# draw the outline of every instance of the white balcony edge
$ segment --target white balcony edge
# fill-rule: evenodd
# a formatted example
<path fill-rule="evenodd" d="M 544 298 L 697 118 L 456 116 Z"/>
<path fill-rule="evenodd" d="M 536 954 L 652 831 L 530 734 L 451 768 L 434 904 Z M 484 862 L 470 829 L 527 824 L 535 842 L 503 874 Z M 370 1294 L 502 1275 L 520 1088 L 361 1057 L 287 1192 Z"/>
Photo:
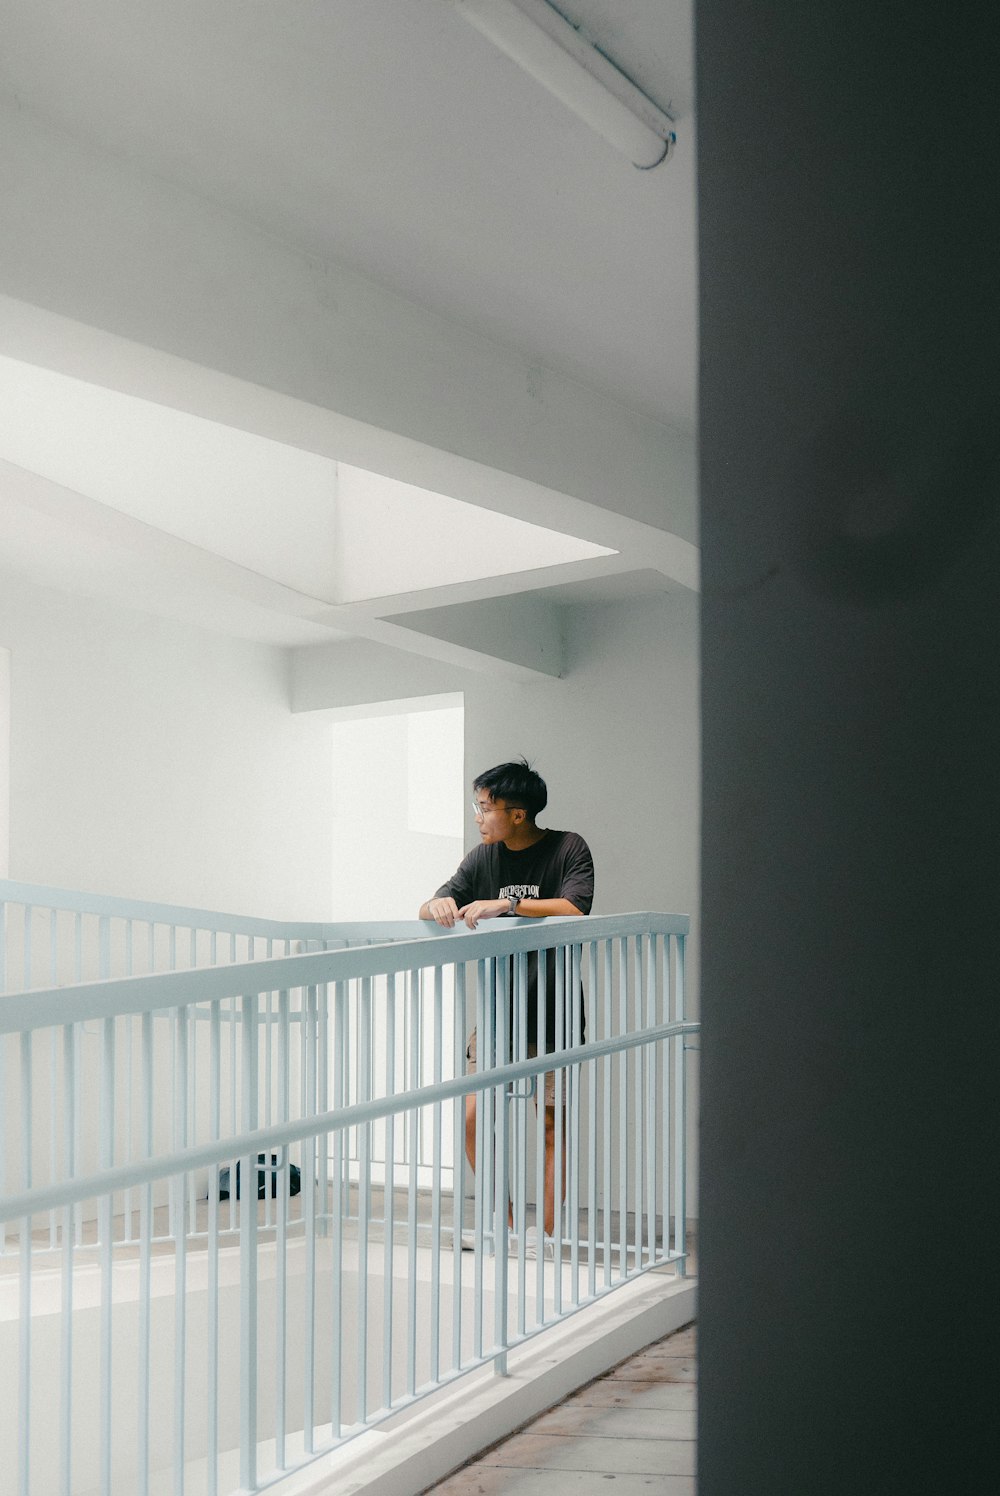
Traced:
<path fill-rule="evenodd" d="M 584 1309 L 538 1339 L 508 1353 L 508 1376 L 498 1376 L 487 1366 L 442 1389 L 272 1487 L 275 1496 L 416 1496 L 624 1359 L 696 1319 L 697 1281 L 654 1270 Z"/>

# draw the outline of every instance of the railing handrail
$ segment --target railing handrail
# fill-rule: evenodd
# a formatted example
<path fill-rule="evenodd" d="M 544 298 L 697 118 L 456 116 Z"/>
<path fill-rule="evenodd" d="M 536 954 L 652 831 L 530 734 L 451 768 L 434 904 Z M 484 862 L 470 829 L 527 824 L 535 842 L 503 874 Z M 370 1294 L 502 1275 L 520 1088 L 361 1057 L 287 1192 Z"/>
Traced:
<path fill-rule="evenodd" d="M 361 927 L 360 922 L 335 923 L 319 921 L 283 920 L 233 914 L 205 909 L 60 888 L 16 880 L 0 879 L 0 901 L 46 909 L 115 918 L 222 933 L 275 938 L 328 938 L 330 932 L 346 931 Z"/>
<path fill-rule="evenodd" d="M 0 1198 L 0 1224 L 196 1169 L 210 1168 L 341 1130 L 378 1121 L 397 1114 L 538 1076 L 545 1072 L 570 1067 L 666 1039 L 699 1033 L 700 1025 L 696 1020 L 674 1020 L 519 1061 L 512 1061 L 448 1079 L 285 1122 L 277 1122 L 240 1134 L 79 1176 Z"/>
<path fill-rule="evenodd" d="M 282 991 L 490 958 L 629 935 L 688 935 L 691 921 L 687 915 L 638 912 L 615 915 L 504 919 L 500 928 L 481 927 L 471 932 L 460 926 L 448 930 L 423 921 L 402 922 L 408 934 L 393 942 L 263 959 L 254 962 L 189 968 L 0 995 L 0 1034 L 26 1031 L 71 1022 L 93 1021 L 266 992 Z"/>

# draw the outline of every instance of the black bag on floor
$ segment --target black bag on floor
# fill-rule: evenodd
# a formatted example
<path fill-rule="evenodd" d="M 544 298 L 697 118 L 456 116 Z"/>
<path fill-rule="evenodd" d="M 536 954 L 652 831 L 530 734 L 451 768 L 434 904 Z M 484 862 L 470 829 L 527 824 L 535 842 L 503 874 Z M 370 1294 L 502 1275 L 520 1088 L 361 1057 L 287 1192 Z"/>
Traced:
<path fill-rule="evenodd" d="M 267 1195 L 267 1180 L 270 1175 L 270 1198 L 276 1198 L 278 1177 L 282 1171 L 278 1165 L 278 1154 L 272 1153 L 269 1165 L 265 1154 L 261 1153 L 257 1155 L 257 1199 L 265 1199 Z M 289 1182 L 289 1195 L 294 1196 L 300 1193 L 301 1185 L 300 1169 L 296 1165 L 289 1163 L 287 1167 Z M 225 1200 L 230 1198 L 230 1183 L 231 1173 L 228 1167 L 221 1170 L 219 1176 L 219 1199 Z M 240 1181 L 240 1162 L 236 1163 L 236 1178 L 235 1199 L 241 1199 Z"/>

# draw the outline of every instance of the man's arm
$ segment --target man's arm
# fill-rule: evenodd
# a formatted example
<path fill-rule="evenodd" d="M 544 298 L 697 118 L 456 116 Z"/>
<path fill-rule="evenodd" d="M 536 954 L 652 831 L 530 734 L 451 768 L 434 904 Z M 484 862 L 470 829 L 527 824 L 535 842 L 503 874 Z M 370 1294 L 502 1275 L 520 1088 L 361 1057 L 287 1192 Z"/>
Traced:
<path fill-rule="evenodd" d="M 475 886 L 477 863 L 482 851 L 477 848 L 466 855 L 453 875 L 427 900 L 420 907 L 418 919 L 432 921 L 449 928 L 453 926 L 459 916 L 459 905 L 468 903 L 472 897 Z"/>
<path fill-rule="evenodd" d="M 441 897 L 436 896 L 422 903 L 418 916 L 419 920 L 432 921 L 446 927 L 453 927 L 460 911 L 456 902 L 451 896 Z"/>
<path fill-rule="evenodd" d="M 560 916 L 583 916 L 583 911 L 577 907 L 566 897 L 541 899 L 525 898 L 519 899 L 516 912 L 518 916 L 538 918 Z M 506 906 L 507 900 L 502 903 Z"/>
<path fill-rule="evenodd" d="M 560 901 L 572 905 L 573 914 L 590 915 L 594 894 L 594 872 L 593 859 L 588 845 L 577 833 L 571 833 L 567 840 L 567 854 L 560 882 Z"/>
<path fill-rule="evenodd" d="M 433 897 L 421 905 L 418 918 L 427 921 L 433 921 L 445 927 L 452 928 L 457 919 L 462 919 L 470 929 L 476 928 L 479 920 L 496 917 L 508 913 L 509 899 L 478 900 L 459 908 L 453 897 Z M 517 906 L 517 915 L 538 918 L 560 916 L 582 916 L 583 912 L 567 899 L 556 898 L 552 899 L 520 899 Z"/>
<path fill-rule="evenodd" d="M 517 905 L 517 915 L 538 918 L 558 916 L 582 916 L 582 911 L 565 898 L 538 899 L 520 898 Z M 472 929 L 476 928 L 479 920 L 493 918 L 506 914 L 509 909 L 509 900 L 504 898 L 492 900 L 477 900 L 458 909 L 456 914 Z"/>

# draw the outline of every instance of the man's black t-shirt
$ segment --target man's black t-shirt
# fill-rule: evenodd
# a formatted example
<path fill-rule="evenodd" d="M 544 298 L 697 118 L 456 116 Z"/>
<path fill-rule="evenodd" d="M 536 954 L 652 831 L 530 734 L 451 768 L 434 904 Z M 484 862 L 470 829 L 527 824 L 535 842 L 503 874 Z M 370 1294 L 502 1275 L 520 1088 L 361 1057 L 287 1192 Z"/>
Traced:
<path fill-rule="evenodd" d="M 585 915 L 591 912 L 594 889 L 593 859 L 585 841 L 577 833 L 549 830 L 532 846 L 513 852 L 500 842 L 476 847 L 466 856 L 450 879 L 435 892 L 434 898 L 453 897 L 459 908 L 476 901 L 511 897 L 568 900 Z M 555 952 L 549 952 L 546 964 L 546 1050 L 552 1050 L 557 1042 Z M 534 1044 L 537 1031 L 537 956 L 530 952 L 528 964 L 528 1043 Z M 570 1023 L 564 1022 L 563 1044 L 572 1043 Z M 578 991 L 580 1022 L 583 1037 L 582 989 Z"/>
<path fill-rule="evenodd" d="M 513 852 L 503 842 L 477 846 L 465 857 L 452 877 L 435 892 L 435 898 L 452 896 L 460 908 L 471 902 L 516 896 L 537 899 L 566 899 L 584 914 L 589 914 L 593 903 L 594 871 L 591 853 L 585 841 L 577 833 L 548 830 L 535 844 Z"/>

